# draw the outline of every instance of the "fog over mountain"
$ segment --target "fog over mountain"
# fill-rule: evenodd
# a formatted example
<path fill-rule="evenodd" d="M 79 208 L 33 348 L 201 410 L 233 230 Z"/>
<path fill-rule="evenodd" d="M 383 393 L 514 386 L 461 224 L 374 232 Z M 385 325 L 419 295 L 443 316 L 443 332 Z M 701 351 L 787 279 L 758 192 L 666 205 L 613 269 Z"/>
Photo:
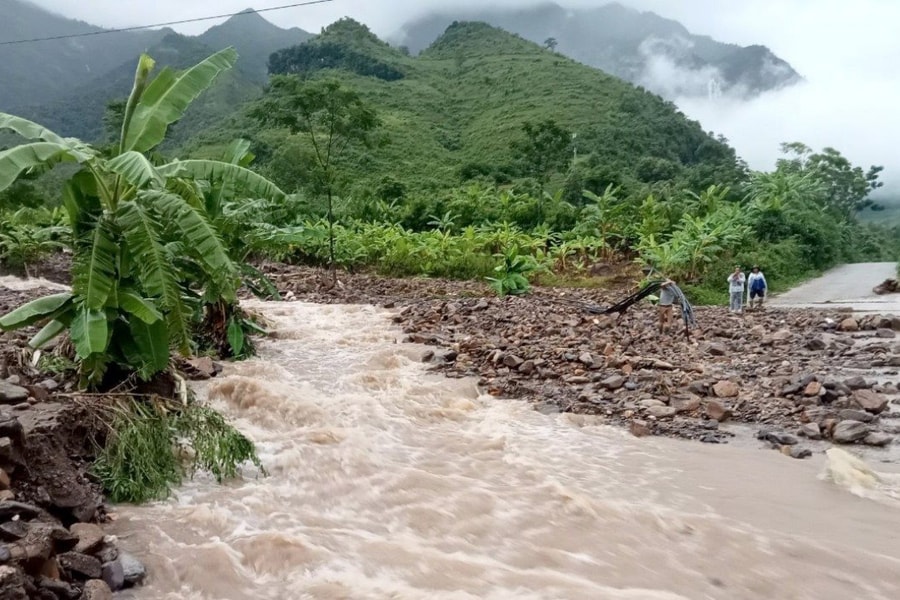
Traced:
<path fill-rule="evenodd" d="M 804 76 L 806 83 L 770 92 L 748 101 L 727 99 L 714 102 L 693 98 L 680 98 L 676 101 L 689 116 L 699 119 L 707 129 L 726 135 L 753 167 L 768 168 L 777 156 L 779 142 L 801 140 L 814 147 L 835 146 L 857 163 L 886 165 L 885 179 L 894 190 L 900 188 L 900 154 L 894 150 L 900 135 L 900 119 L 895 104 L 900 95 L 900 72 L 895 63 L 900 54 L 900 38 L 894 30 L 900 19 L 900 3 L 895 0 L 698 0 L 623 0 L 623 4 L 677 20 L 693 33 L 740 45 L 765 45 Z M 477 8 L 485 3 L 466 0 L 338 0 L 330 3 L 265 13 L 265 17 L 281 27 L 297 26 L 312 32 L 344 15 L 363 21 L 382 37 L 389 37 L 409 21 L 450 7 Z M 288 3 L 284 0 L 159 0 L 153 3 L 124 3 L 118 0 L 94 0 L 78 3 L 67 0 L 35 0 L 38 5 L 100 26 L 121 26 L 168 21 L 239 11 L 249 6 L 260 9 Z M 572 8 L 599 7 L 606 1 L 564 0 L 559 3 Z M 181 32 L 199 33 L 216 22 L 206 22 L 174 27 Z M 534 6 L 533 1 L 493 0 L 491 7 Z"/>

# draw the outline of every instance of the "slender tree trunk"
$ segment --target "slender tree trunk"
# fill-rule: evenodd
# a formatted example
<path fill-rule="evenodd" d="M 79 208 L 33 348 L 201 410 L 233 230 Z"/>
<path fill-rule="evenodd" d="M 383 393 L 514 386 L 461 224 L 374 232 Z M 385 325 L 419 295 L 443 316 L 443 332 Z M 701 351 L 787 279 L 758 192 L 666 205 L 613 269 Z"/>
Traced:
<path fill-rule="evenodd" d="M 331 187 L 330 185 L 327 190 L 328 215 L 329 235 L 329 270 L 331 271 L 333 284 L 337 282 L 335 259 L 335 241 L 333 225 L 334 225 L 333 204 L 333 195 Z"/>

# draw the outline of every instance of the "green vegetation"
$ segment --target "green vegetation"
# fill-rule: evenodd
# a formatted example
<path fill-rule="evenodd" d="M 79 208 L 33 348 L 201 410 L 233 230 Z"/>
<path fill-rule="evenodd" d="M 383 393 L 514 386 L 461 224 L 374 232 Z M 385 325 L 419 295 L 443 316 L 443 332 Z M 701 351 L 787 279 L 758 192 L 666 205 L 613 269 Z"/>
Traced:
<path fill-rule="evenodd" d="M 71 291 L 38 298 L 0 318 L 0 326 L 5 332 L 33 325 L 44 325 L 29 343 L 36 350 L 62 334 L 70 340 L 82 387 L 104 391 L 129 386 L 135 380 L 163 382 L 162 373 L 169 371 L 173 349 L 185 357 L 199 350 L 201 341 L 228 356 L 241 356 L 250 348 L 245 332 L 254 328 L 236 304 L 241 271 L 234 263 L 214 224 L 222 215 L 224 204 L 248 197 L 278 201 L 286 196 L 278 187 L 241 164 L 249 162 L 245 144 L 233 144 L 231 160 L 169 160 L 157 151 L 171 125 L 182 117 L 192 101 L 235 64 L 237 53 L 229 47 L 180 72 L 165 68 L 152 77 L 155 61 L 145 54 L 138 61 L 132 91 L 117 121 L 121 121 L 119 140 L 106 148 L 95 148 L 75 138 L 64 138 L 26 119 L 0 112 L 0 130 L 12 131 L 26 141 L 0 153 L 0 192 L 9 188 L 20 178 L 67 162 L 77 167 L 64 186 L 63 205 L 68 227 L 41 227 L 22 222 L 22 208 L 6 221 L 0 238 L 5 261 L 26 265 L 64 236 L 73 254 Z M 114 499 L 142 500 L 158 496 L 183 477 L 182 461 L 173 455 L 173 442 L 186 437 L 194 454 L 186 467 L 207 469 L 220 478 L 234 475 L 239 464 L 248 459 L 256 460 L 252 445 L 210 410 L 186 403 L 173 410 L 135 400 L 117 406 L 106 445 L 97 464 L 98 473 Z M 103 412 L 101 400 L 95 410 Z"/>
<path fill-rule="evenodd" d="M 196 404 L 173 408 L 138 400 L 101 407 L 100 411 L 106 422 L 106 439 L 92 468 L 112 501 L 139 503 L 163 498 L 187 476 L 192 476 L 198 471 L 210 473 L 220 482 L 237 476 L 237 465 L 250 461 L 264 474 L 263 468 L 250 441 L 227 423 L 220 414 L 209 408 Z"/>

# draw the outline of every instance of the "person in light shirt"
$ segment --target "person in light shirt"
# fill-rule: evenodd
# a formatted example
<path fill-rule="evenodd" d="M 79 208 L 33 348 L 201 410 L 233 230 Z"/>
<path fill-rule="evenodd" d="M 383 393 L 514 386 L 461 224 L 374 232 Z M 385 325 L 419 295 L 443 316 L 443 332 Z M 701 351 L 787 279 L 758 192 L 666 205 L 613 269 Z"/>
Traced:
<path fill-rule="evenodd" d="M 733 272 L 728 279 L 730 298 L 730 312 L 735 313 L 743 313 L 743 301 L 746 278 L 740 267 L 736 266 Z"/>

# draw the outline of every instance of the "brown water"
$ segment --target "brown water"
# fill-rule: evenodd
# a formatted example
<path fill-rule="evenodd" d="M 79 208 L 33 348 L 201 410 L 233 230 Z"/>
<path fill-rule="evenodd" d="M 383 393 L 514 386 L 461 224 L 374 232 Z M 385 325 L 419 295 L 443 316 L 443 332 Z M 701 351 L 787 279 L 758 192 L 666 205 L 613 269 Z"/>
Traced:
<path fill-rule="evenodd" d="M 271 320 L 278 338 L 262 343 L 260 359 L 229 366 L 224 376 L 200 388 L 256 442 L 271 476 L 261 479 L 248 470 L 243 481 L 220 487 L 203 478 L 189 483 L 170 501 L 143 507 L 120 507 L 114 529 L 124 545 L 146 561 L 151 573 L 147 586 L 127 596 L 138 599 L 668 599 L 900 599 L 900 505 L 895 474 L 869 474 L 839 455 L 829 463 L 835 476 L 825 478 L 826 456 L 798 462 L 774 452 L 656 439 L 638 439 L 585 417 L 539 414 L 523 403 L 480 396 L 473 381 L 430 376 L 418 360 L 424 348 L 399 344 L 387 312 L 370 307 L 287 304 L 256 304 Z"/>

